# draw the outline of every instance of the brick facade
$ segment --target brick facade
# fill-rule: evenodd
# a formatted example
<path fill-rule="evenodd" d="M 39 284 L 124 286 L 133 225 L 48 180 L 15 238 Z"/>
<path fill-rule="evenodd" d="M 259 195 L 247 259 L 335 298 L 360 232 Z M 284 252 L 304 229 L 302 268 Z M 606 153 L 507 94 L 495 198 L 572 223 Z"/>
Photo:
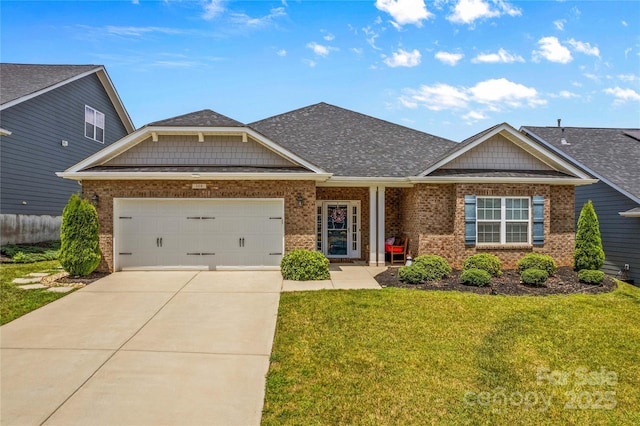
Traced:
<path fill-rule="evenodd" d="M 234 198 L 284 198 L 285 230 L 285 251 L 301 248 L 313 250 L 315 246 L 315 204 L 316 196 L 315 181 L 212 181 L 200 180 L 196 182 L 208 185 L 206 190 L 191 189 L 194 181 L 147 180 L 110 181 L 83 181 L 83 195 L 90 199 L 95 192 L 100 198 L 98 209 L 102 258 L 98 271 L 113 272 L 113 198 L 209 198 L 213 199 Z M 296 198 L 300 194 L 305 200 L 303 206 L 298 206 Z"/>
<path fill-rule="evenodd" d="M 516 184 L 473 184 L 435 185 L 421 184 L 403 191 L 401 204 L 402 208 L 402 228 L 410 238 L 410 248 L 414 256 L 422 254 L 436 254 L 444 257 L 456 268 L 460 268 L 467 257 L 477 253 L 488 252 L 495 254 L 501 259 L 504 268 L 514 268 L 517 260 L 530 252 L 538 252 L 551 255 L 560 266 L 571 266 L 574 241 L 573 186 L 530 185 Z M 501 247 L 481 248 L 465 246 L 464 223 L 464 195 L 491 196 L 527 196 L 541 195 L 545 197 L 544 208 L 544 226 L 545 244 L 540 247 Z"/>
<path fill-rule="evenodd" d="M 460 268 L 467 256 L 482 252 L 492 252 L 501 259 L 504 268 L 514 268 L 517 260 L 531 251 L 549 254 L 562 266 L 571 266 L 574 243 L 574 186 L 562 186 L 512 184 L 418 184 L 411 188 L 385 188 L 385 237 L 406 234 L 410 240 L 409 249 L 414 257 L 423 254 L 437 254 L 446 258 L 454 268 Z M 316 200 L 359 200 L 361 204 L 361 260 L 367 259 L 369 243 L 370 193 L 368 187 L 316 187 L 314 181 L 196 181 L 208 185 L 206 190 L 191 189 L 193 181 L 147 180 L 127 180 L 83 181 L 84 197 L 91 198 L 95 192 L 100 198 L 98 209 L 100 229 L 100 245 L 103 257 L 98 271 L 113 272 L 113 198 L 209 198 L 213 199 L 236 198 L 285 198 L 285 252 L 298 248 L 315 250 L 316 234 Z M 545 246 L 512 248 L 502 247 L 485 248 L 467 247 L 464 243 L 464 195 L 491 196 L 544 196 L 544 224 Z M 299 207 L 296 199 L 299 193 L 304 199 L 304 205 Z"/>

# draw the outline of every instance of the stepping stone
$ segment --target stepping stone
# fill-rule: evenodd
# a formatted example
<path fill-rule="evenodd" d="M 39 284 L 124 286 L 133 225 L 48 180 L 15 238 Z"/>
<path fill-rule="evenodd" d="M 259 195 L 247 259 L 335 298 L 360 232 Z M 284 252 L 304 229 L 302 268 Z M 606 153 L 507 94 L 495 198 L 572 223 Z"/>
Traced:
<path fill-rule="evenodd" d="M 41 280 L 41 278 L 37 277 L 32 277 L 28 278 L 17 278 L 12 281 L 13 283 L 18 284 L 28 284 L 39 283 Z"/>
<path fill-rule="evenodd" d="M 46 288 L 48 287 L 41 284 L 31 284 L 27 285 L 23 285 L 18 287 L 24 290 L 37 289 Z"/>
<path fill-rule="evenodd" d="M 51 292 L 61 293 L 65 293 L 70 291 L 73 290 L 73 287 L 61 286 L 59 287 L 51 287 L 47 290 Z"/>
<path fill-rule="evenodd" d="M 38 273 L 29 273 L 28 276 L 31 277 L 44 277 L 50 275 L 49 273 L 40 272 Z"/>

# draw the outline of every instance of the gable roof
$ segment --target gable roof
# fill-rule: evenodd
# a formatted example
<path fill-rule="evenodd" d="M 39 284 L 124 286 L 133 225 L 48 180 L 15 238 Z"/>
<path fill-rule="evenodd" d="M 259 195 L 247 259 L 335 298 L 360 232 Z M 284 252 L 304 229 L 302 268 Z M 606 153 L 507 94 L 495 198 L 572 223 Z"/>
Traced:
<path fill-rule="evenodd" d="M 129 133 L 136 129 L 105 69 L 102 65 L 55 65 L 0 63 L 0 110 L 6 109 L 74 81 L 95 73 L 103 85 L 121 120 Z"/>
<path fill-rule="evenodd" d="M 640 203 L 640 141 L 637 137 L 640 129 L 602 128 L 561 127 L 548 127 L 524 126 L 520 130 L 533 140 L 564 155 L 576 165 L 595 177 L 600 179 L 636 202 Z M 567 144 L 562 144 L 563 137 Z"/>
<path fill-rule="evenodd" d="M 458 145 L 455 142 L 369 116 L 325 103 L 319 103 L 248 124 L 250 128 L 254 129 L 289 150 L 310 161 L 336 176 L 365 177 L 404 177 L 418 174 L 443 153 Z"/>
<path fill-rule="evenodd" d="M 421 173 L 419 177 L 467 178 L 472 177 L 480 179 L 497 177 L 530 179 L 535 177 L 542 178 L 560 178 L 584 180 L 584 183 L 592 183 L 589 176 L 560 156 L 541 147 L 531 141 L 507 123 L 500 123 L 468 138 L 438 158 L 425 170 Z M 499 135 L 547 166 L 553 173 L 548 170 L 488 170 L 484 169 L 478 170 L 447 170 L 447 165 L 451 164 L 456 160 L 480 145 L 490 140 L 497 135 Z"/>
<path fill-rule="evenodd" d="M 238 121 L 208 109 L 205 109 L 200 111 L 190 113 L 150 123 L 146 126 L 171 127 L 244 127 L 245 125 Z"/>

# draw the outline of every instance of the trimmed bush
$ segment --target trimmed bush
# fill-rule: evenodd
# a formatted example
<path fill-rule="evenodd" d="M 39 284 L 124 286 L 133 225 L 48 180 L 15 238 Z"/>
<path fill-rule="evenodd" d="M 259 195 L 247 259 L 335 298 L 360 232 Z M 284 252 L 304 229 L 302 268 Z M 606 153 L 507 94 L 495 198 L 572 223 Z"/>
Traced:
<path fill-rule="evenodd" d="M 599 227 L 599 222 L 594 208 L 590 199 L 589 201 L 583 205 L 578 221 L 575 241 L 574 264 L 574 269 L 580 271 L 584 269 L 589 270 L 599 270 L 603 265 L 605 257 Z"/>
<path fill-rule="evenodd" d="M 604 281 L 605 276 L 604 272 L 597 270 L 593 270 L 583 269 L 578 272 L 578 280 L 587 284 L 600 284 Z"/>
<path fill-rule="evenodd" d="M 448 262 L 443 257 L 435 255 L 424 255 L 416 257 L 413 261 L 413 264 L 421 265 L 425 270 L 425 281 L 436 281 L 450 276 L 452 269 Z"/>
<path fill-rule="evenodd" d="M 419 284 L 426 281 L 427 275 L 427 271 L 423 265 L 419 263 L 413 263 L 412 265 L 400 267 L 398 271 L 398 278 L 403 282 L 410 284 Z"/>
<path fill-rule="evenodd" d="M 549 276 L 554 275 L 557 271 L 557 265 L 555 261 L 551 256 L 543 254 L 535 253 L 529 253 L 517 262 L 517 266 L 521 275 L 525 270 L 531 269 L 535 269 L 544 270 Z"/>
<path fill-rule="evenodd" d="M 286 254 L 281 261 L 281 272 L 284 279 L 301 281 L 312 280 L 325 280 L 330 278 L 329 269 L 329 260 L 320 252 L 301 249 L 297 249 Z"/>
<path fill-rule="evenodd" d="M 521 271 L 521 279 L 524 284 L 536 286 L 540 286 L 544 284 L 547 280 L 549 276 L 548 272 L 545 270 L 533 268 L 531 268 Z"/>
<path fill-rule="evenodd" d="M 77 194 L 73 193 L 63 211 L 61 229 L 61 244 L 59 256 L 59 260 L 64 269 L 72 276 L 83 276 L 88 275 L 96 269 L 100 262 L 101 256 L 99 247 L 98 216 L 95 207 L 86 200 L 81 199 Z"/>
<path fill-rule="evenodd" d="M 488 272 L 491 276 L 498 277 L 502 275 L 501 266 L 501 262 L 498 257 L 492 254 L 484 253 L 470 256 L 465 261 L 463 265 L 463 270 L 476 269 L 480 269 Z"/>
<path fill-rule="evenodd" d="M 490 284 L 491 279 L 491 275 L 486 271 L 481 269 L 473 268 L 466 269 L 460 274 L 460 279 L 464 284 L 477 286 L 482 287 Z"/>

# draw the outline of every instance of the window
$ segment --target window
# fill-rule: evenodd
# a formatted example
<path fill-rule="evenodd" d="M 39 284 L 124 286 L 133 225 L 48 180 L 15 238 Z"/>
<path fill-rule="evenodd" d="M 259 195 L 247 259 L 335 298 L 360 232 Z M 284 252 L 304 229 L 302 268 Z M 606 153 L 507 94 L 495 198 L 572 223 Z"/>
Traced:
<path fill-rule="evenodd" d="M 530 233 L 531 224 L 530 211 L 530 198 L 499 197 L 478 197 L 476 207 L 477 243 L 494 244 L 528 244 L 530 241 Z"/>
<path fill-rule="evenodd" d="M 85 106 L 85 136 L 91 139 L 95 140 L 99 142 L 104 143 L 105 115 L 102 113 L 88 106 Z"/>

